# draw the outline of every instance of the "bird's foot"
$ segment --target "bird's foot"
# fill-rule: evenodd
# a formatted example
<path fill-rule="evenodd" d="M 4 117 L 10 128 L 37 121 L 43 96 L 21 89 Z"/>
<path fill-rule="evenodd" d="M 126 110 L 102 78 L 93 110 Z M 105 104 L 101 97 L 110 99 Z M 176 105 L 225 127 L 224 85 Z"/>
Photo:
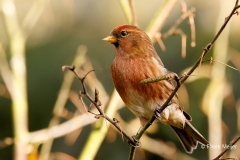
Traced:
<path fill-rule="evenodd" d="M 130 141 L 128 139 L 128 144 L 133 147 L 136 148 L 140 148 L 141 146 L 141 142 L 138 140 L 137 140 L 135 135 L 132 136 L 132 137 L 135 143 L 134 144 Z"/>

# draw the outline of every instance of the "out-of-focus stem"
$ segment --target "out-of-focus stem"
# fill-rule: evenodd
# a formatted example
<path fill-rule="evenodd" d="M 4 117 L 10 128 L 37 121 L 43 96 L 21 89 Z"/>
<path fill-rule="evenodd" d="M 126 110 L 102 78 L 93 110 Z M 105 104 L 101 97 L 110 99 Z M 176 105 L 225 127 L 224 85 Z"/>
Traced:
<path fill-rule="evenodd" d="M 7 59 L 5 51 L 1 43 L 0 44 L 0 72 L 6 86 L 11 96 L 13 94 L 11 93 L 13 89 L 12 88 L 12 76 L 10 67 L 8 62 Z"/>
<path fill-rule="evenodd" d="M 85 146 L 81 154 L 78 159 L 81 160 L 92 160 L 94 159 L 101 144 L 105 137 L 108 130 L 108 127 L 109 123 L 104 119 L 100 119 L 95 125 L 93 130 L 89 136 L 89 137 Z M 116 90 L 114 90 L 109 101 L 109 103 L 106 108 L 107 108 L 106 112 L 105 114 L 109 117 L 113 117 L 118 109 L 119 109 L 119 107 L 123 106 L 123 103 L 118 94 Z"/>
<path fill-rule="evenodd" d="M 4 21 L 5 27 L 9 38 L 10 48 L 10 55 L 11 53 L 10 63 L 12 74 L 12 89 L 11 93 L 12 101 L 13 121 L 14 125 L 14 133 L 16 141 L 15 146 L 15 160 L 26 160 L 26 151 L 28 143 L 27 144 L 28 132 L 28 109 L 27 96 L 26 77 L 25 54 L 25 39 L 18 22 L 15 5 L 12 0 L 4 0 L 2 3 L 2 10 Z"/>
<path fill-rule="evenodd" d="M 175 5 L 177 1 L 178 0 L 165 0 L 165 1 L 161 7 L 160 6 L 159 10 L 148 26 L 146 30 L 146 32 L 149 36 L 151 39 L 152 41 L 154 37 L 154 36 L 158 31 L 162 29 L 163 25 L 164 25 L 166 20 L 173 9 L 173 8 Z"/>
<path fill-rule="evenodd" d="M 42 14 L 42 13 L 44 10 L 46 6 L 50 1 L 51 0 L 35 0 L 33 3 L 33 4 L 26 15 L 22 23 L 22 29 L 24 33 L 25 37 L 28 37 L 33 28 L 36 24 L 39 18 Z"/>
<path fill-rule="evenodd" d="M 50 122 L 49 127 L 49 128 L 59 124 L 61 119 L 59 116 L 62 112 L 65 105 L 68 99 L 69 91 L 70 93 L 70 88 L 72 84 L 75 77 L 71 72 L 67 72 L 64 76 L 64 80 L 61 87 L 58 97 L 54 106 L 53 113 L 54 115 Z M 86 46 L 80 46 L 74 59 L 73 63 L 78 69 L 85 61 L 85 55 L 87 51 L 87 50 Z M 53 138 L 49 138 L 48 141 L 43 144 L 40 155 L 39 159 L 42 160 L 50 159 L 49 158 L 49 156 L 53 141 Z M 49 129 L 49 137 L 51 137 L 52 131 L 51 133 Z"/>
<path fill-rule="evenodd" d="M 129 24 L 133 25 L 137 25 L 136 16 L 135 11 L 133 5 L 133 0 L 119 0 L 121 6 L 124 12 L 125 16 L 126 17 Z"/>

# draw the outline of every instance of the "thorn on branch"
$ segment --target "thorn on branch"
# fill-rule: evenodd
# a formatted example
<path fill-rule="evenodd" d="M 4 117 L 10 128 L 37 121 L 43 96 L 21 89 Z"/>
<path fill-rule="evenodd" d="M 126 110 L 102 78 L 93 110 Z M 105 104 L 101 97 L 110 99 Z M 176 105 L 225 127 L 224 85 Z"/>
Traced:
<path fill-rule="evenodd" d="M 205 62 L 209 61 L 211 65 L 213 62 L 216 62 L 226 66 L 237 71 L 238 71 L 238 69 L 231 66 L 225 63 L 215 60 L 211 57 L 209 60 L 206 60 L 202 61 L 202 63 Z"/>
<path fill-rule="evenodd" d="M 162 113 L 157 109 L 154 110 L 154 115 L 157 120 L 161 121 L 161 117 L 160 113 Z"/>
<path fill-rule="evenodd" d="M 235 13 L 235 15 L 236 13 L 238 17 L 239 14 L 238 9 Z"/>
<path fill-rule="evenodd" d="M 95 116 L 96 119 L 100 119 L 102 116 L 103 115 L 97 114 Z"/>
<path fill-rule="evenodd" d="M 116 124 L 120 123 L 120 122 L 117 118 L 113 118 L 113 122 Z"/>
<path fill-rule="evenodd" d="M 234 15 L 235 13 L 238 17 L 239 14 L 239 11 L 237 9 L 233 14 Z M 229 17 L 230 16 L 226 17 L 224 21 L 226 21 Z"/>
<path fill-rule="evenodd" d="M 95 88 L 95 103 L 99 106 L 101 106 L 101 103 L 99 99 L 99 92 L 97 88 Z"/>
<path fill-rule="evenodd" d="M 103 115 L 95 113 L 90 110 L 86 111 L 94 115 L 94 118 L 99 119 L 102 117 L 103 117 Z"/>
<path fill-rule="evenodd" d="M 113 118 L 113 123 L 117 126 L 119 127 L 121 135 L 122 135 L 122 139 L 124 142 L 124 136 L 123 131 L 120 125 L 120 121 L 116 118 Z M 128 140 L 128 142 L 131 142 L 129 139 Z M 127 138 L 129 137 L 125 137 Z"/>
<path fill-rule="evenodd" d="M 211 49 L 212 45 L 212 43 L 210 43 L 206 45 L 203 50 L 206 52 L 207 52 Z"/>
<path fill-rule="evenodd" d="M 131 146 L 135 148 L 140 148 L 141 146 L 141 142 L 138 140 L 137 140 L 135 135 L 133 136 L 132 137 L 134 141 L 134 143 L 130 141 L 128 141 L 128 144 Z"/>
<path fill-rule="evenodd" d="M 79 93 L 78 98 L 81 99 L 87 94 L 83 91 L 79 91 Z"/>
<path fill-rule="evenodd" d="M 210 59 L 210 64 L 212 64 L 213 60 L 212 56 Z"/>
<path fill-rule="evenodd" d="M 184 77 L 195 76 L 197 75 L 190 74 L 192 75 L 188 75 L 185 71 L 182 75 L 182 77 Z"/>
<path fill-rule="evenodd" d="M 76 66 L 75 65 L 71 65 L 73 66 L 69 69 L 73 71 L 74 69 L 75 71 Z"/>

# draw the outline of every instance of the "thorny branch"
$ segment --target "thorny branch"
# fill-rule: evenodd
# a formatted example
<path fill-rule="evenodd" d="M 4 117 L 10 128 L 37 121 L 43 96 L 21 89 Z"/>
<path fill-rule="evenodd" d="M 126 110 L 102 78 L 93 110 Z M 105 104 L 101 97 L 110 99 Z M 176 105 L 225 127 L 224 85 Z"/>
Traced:
<path fill-rule="evenodd" d="M 135 145 L 136 143 L 132 137 L 130 136 L 123 130 L 121 128 L 119 125 L 119 121 L 115 118 L 112 119 L 107 116 L 101 108 L 101 103 L 99 99 L 99 93 L 97 89 L 95 89 L 95 96 L 93 99 L 88 93 L 84 82 L 87 76 L 90 72 L 95 71 L 93 70 L 89 71 L 83 78 L 80 77 L 76 71 L 76 67 L 74 65 L 72 66 L 63 66 L 63 69 L 68 69 L 74 73 L 75 75 L 80 81 L 82 85 L 83 91 L 80 91 L 79 96 L 82 102 L 82 98 L 85 97 L 96 107 L 99 113 L 98 114 L 94 113 L 89 110 L 87 111 L 90 113 L 96 116 L 94 117 L 97 119 L 98 119 L 102 117 L 103 118 L 110 122 L 113 126 L 114 125 L 121 134 L 128 139 L 129 144 Z"/>

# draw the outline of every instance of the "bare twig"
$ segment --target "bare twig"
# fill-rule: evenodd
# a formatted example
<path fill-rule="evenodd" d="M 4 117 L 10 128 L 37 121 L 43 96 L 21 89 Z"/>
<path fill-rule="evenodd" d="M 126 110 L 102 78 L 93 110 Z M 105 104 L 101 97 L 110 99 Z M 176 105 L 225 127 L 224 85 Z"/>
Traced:
<path fill-rule="evenodd" d="M 218 63 L 226 66 L 237 71 L 238 71 L 238 69 L 227 64 L 219 61 L 218 60 L 214 60 L 211 56 L 211 59 L 209 60 L 205 60 L 201 62 L 203 63 L 209 61 L 211 65 L 213 62 L 217 62 Z"/>
<path fill-rule="evenodd" d="M 70 73 L 66 73 L 64 76 L 64 80 L 60 89 L 60 91 L 57 99 L 54 106 L 53 113 L 53 118 L 51 119 L 48 127 L 50 128 L 54 126 L 59 124 L 61 120 L 61 116 L 60 118 L 59 115 L 62 114 L 65 105 L 67 101 L 71 86 L 74 80 L 74 75 Z M 83 45 L 82 45 L 78 47 L 78 50 L 74 58 L 73 63 L 77 65 L 77 67 L 78 67 L 82 66 L 85 60 L 85 55 L 87 51 L 87 47 Z M 41 160 L 48 159 L 49 159 L 50 151 L 52 146 L 53 140 L 53 138 L 50 138 L 43 144 L 42 148 L 40 152 L 40 156 L 39 156 Z M 52 137 L 52 132 L 48 132 L 50 133 L 46 135 L 50 136 L 48 137 Z"/>
<path fill-rule="evenodd" d="M 144 144 L 141 148 L 147 151 L 157 155 L 165 159 L 184 159 L 193 160 L 193 158 L 191 158 L 191 156 L 186 153 L 177 150 L 179 149 L 174 145 L 167 142 L 163 142 L 162 140 L 154 138 L 150 138 L 148 135 L 144 134 L 141 138 L 141 142 Z M 139 123 L 137 119 L 133 120 L 129 122 L 125 122 L 117 112 L 116 116 L 121 122 L 121 126 L 130 134 L 132 135 L 137 132 L 136 131 L 138 123 Z M 140 156 L 136 156 L 135 159 L 136 159 Z M 155 125 L 157 125 L 156 123 Z M 129 127 L 130 126 L 132 127 Z"/>
<path fill-rule="evenodd" d="M 233 141 L 231 141 L 224 151 L 215 158 L 212 160 L 219 160 L 228 150 L 232 149 L 232 146 L 233 148 L 235 144 L 240 140 L 240 136 L 236 137 Z"/>
<path fill-rule="evenodd" d="M 183 13 L 182 14 L 180 17 L 167 32 L 163 34 L 161 38 L 164 40 L 165 39 L 169 37 L 170 36 L 174 35 L 175 31 L 177 30 L 179 26 L 183 21 L 184 20 L 188 17 L 192 15 L 196 12 L 196 9 L 195 8 L 191 8 L 191 9 Z"/>
<path fill-rule="evenodd" d="M 115 118 L 112 119 L 108 117 L 100 107 L 101 102 L 97 99 L 99 101 L 95 102 L 96 98 L 93 98 L 88 94 L 84 81 L 86 79 L 86 75 L 90 72 L 88 72 L 82 79 L 75 70 L 75 66 L 64 66 L 64 68 L 66 68 L 73 72 L 78 79 L 80 80 L 82 85 L 83 91 L 80 92 L 80 95 L 81 97 L 84 96 L 95 106 L 99 113 L 100 114 L 94 114 L 96 119 L 101 117 L 107 120 L 108 121 L 117 128 L 120 133 L 122 133 L 123 136 L 127 138 L 130 143 L 135 144 L 135 143 L 134 139 L 130 136 L 124 131 L 121 128 L 118 123 L 120 122 Z M 91 111 L 90 113 L 92 113 Z"/>
<path fill-rule="evenodd" d="M 179 26 L 183 21 L 185 19 L 188 17 L 189 17 L 191 30 L 191 35 L 192 40 L 191 45 L 194 46 L 195 46 L 195 29 L 193 15 L 196 10 L 194 9 L 196 8 L 191 8 L 190 10 L 186 11 L 182 11 L 182 15 L 180 17 L 167 32 L 161 35 L 160 33 L 155 33 L 157 34 L 153 37 L 156 39 L 160 46 L 163 51 L 167 50 L 166 49 L 164 45 L 163 40 L 173 35 L 177 35 L 177 34 L 181 36 L 182 48 L 182 57 L 185 58 L 186 56 L 186 36 L 182 30 L 178 28 Z M 185 8 L 181 10 L 185 10 L 187 8 L 183 7 L 181 8 Z"/>

